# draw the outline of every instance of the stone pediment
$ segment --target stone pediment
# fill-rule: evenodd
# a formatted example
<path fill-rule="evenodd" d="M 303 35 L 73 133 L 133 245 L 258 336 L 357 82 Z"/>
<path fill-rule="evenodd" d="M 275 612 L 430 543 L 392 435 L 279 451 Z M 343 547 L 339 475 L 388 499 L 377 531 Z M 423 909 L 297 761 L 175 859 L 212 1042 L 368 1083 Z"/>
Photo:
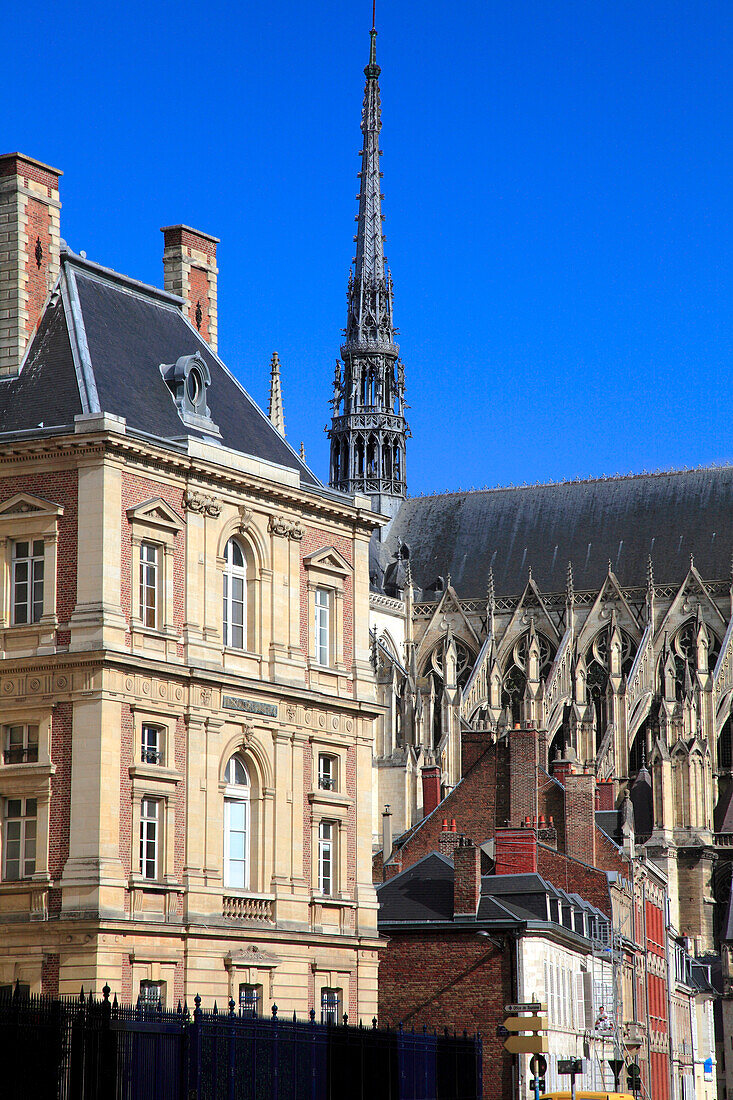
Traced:
<path fill-rule="evenodd" d="M 261 969 L 273 969 L 279 965 L 281 960 L 278 956 L 262 951 L 257 948 L 253 947 L 249 950 L 241 950 L 234 952 L 229 952 L 224 959 L 226 969 L 246 968 L 251 967 Z"/>
<path fill-rule="evenodd" d="M 127 510 L 127 516 L 131 523 L 137 523 L 160 528 L 173 533 L 180 531 L 183 525 L 183 519 L 161 498 L 153 498 Z"/>
<path fill-rule="evenodd" d="M 62 506 L 41 498 L 25 493 L 18 493 L 0 505 L 0 520 L 11 516 L 30 515 L 34 517 L 49 516 L 62 516 L 64 510 Z"/>
<path fill-rule="evenodd" d="M 353 573 L 352 566 L 335 547 L 329 546 L 314 552 L 304 558 L 304 565 L 308 568 L 315 568 L 331 572 L 343 576 Z"/>

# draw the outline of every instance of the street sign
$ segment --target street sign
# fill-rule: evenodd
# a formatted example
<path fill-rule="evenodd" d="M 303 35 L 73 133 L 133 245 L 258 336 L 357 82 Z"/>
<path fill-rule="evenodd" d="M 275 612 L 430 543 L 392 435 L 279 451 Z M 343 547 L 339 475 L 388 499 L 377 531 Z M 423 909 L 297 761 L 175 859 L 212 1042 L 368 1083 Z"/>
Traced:
<path fill-rule="evenodd" d="M 536 1077 L 544 1077 L 547 1069 L 547 1061 L 542 1054 L 535 1054 L 530 1060 L 530 1072 Z"/>
<path fill-rule="evenodd" d="M 612 1071 L 614 1077 L 615 1091 L 620 1091 L 619 1085 L 622 1070 L 625 1062 L 621 1059 L 608 1059 L 608 1063 Z"/>
<path fill-rule="evenodd" d="M 559 1059 L 557 1063 L 557 1072 L 561 1075 L 569 1075 L 582 1074 L 583 1070 L 583 1059 Z"/>
<path fill-rule="evenodd" d="M 534 1014 L 526 1016 L 509 1016 L 504 1021 L 504 1027 L 510 1032 L 533 1032 L 546 1031 L 548 1027 L 548 1017 Z"/>
<path fill-rule="evenodd" d="M 539 1012 L 546 1011 L 547 1005 L 541 1002 L 530 1002 L 524 1003 L 508 1004 L 504 1006 L 505 1013 L 510 1014 L 522 1012 Z"/>
<path fill-rule="evenodd" d="M 504 1043 L 504 1047 L 509 1053 L 518 1054 L 549 1053 L 548 1037 L 544 1035 L 510 1035 Z"/>
<path fill-rule="evenodd" d="M 546 1091 L 546 1082 L 544 1077 L 538 1078 L 540 1079 L 534 1078 L 530 1081 L 529 1086 L 531 1093 L 535 1096 Z"/>

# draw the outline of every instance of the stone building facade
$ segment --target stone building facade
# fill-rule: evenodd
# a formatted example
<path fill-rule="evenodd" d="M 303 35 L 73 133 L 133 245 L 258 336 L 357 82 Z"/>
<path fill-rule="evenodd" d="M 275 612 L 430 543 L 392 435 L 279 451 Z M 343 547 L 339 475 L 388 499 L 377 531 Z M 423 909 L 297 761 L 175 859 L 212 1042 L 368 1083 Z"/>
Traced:
<path fill-rule="evenodd" d="M 0 159 L 2 194 L 32 202 L 36 178 L 48 172 L 49 235 L 38 254 L 28 225 L 3 254 L 1 286 L 13 288 L 0 315 L 0 341 L 7 352 L 0 389 L 0 867 L 0 983 L 56 995 L 109 986 L 123 998 L 229 1000 L 259 1009 L 372 1018 L 377 1008 L 376 900 L 371 881 L 371 769 L 375 696 L 368 646 L 368 547 L 375 521 L 367 498 L 326 490 L 216 357 L 215 239 L 182 226 L 165 229 L 165 280 L 186 298 L 137 283 L 72 253 L 58 238 L 57 172 L 18 155 Z M 34 299 L 33 279 L 51 290 Z M 28 316 L 18 319 L 18 295 Z"/>

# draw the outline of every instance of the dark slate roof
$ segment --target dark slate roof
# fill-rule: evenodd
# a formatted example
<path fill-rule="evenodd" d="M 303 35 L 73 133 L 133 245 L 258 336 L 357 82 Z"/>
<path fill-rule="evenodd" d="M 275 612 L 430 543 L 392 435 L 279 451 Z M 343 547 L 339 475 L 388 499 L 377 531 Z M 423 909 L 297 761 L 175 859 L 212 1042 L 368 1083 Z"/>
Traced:
<path fill-rule="evenodd" d="M 452 862 L 437 853 L 433 853 L 424 857 L 405 871 L 377 887 L 377 893 L 380 906 L 379 923 L 387 921 L 424 921 L 428 920 L 449 921 L 453 919 L 453 888 L 454 870 Z"/>
<path fill-rule="evenodd" d="M 394 559 L 401 541 L 409 544 L 413 581 L 428 597 L 438 577 L 449 578 L 460 597 L 484 597 L 491 566 L 497 595 L 517 595 L 525 589 L 529 566 L 540 590 L 558 592 L 565 589 L 567 564 L 571 560 L 577 590 L 598 590 L 608 570 L 608 560 L 623 586 L 645 585 L 647 561 L 651 553 L 656 583 L 681 583 L 689 568 L 690 553 L 705 580 L 729 577 L 733 534 L 733 466 L 610 478 L 547 485 L 453 493 L 407 499 L 389 529 L 380 557 L 383 570 Z"/>
<path fill-rule="evenodd" d="M 620 813 L 618 809 L 604 811 L 596 811 L 595 816 L 596 825 L 617 845 L 622 846 L 623 840 L 621 826 Z"/>
<path fill-rule="evenodd" d="M 23 370 L 18 378 L 0 384 L 0 432 L 34 429 L 41 424 L 47 427 L 74 425 L 74 416 L 83 413 L 63 304 L 58 295 L 45 311 L 27 356 Z"/>
<path fill-rule="evenodd" d="M 224 447 L 298 471 L 302 482 L 316 488 L 320 483 L 181 312 L 179 299 L 64 252 L 62 256 L 62 272 L 59 287 L 45 313 L 18 378 L 0 384 L 0 432 L 12 432 L 39 426 L 72 426 L 75 415 L 84 412 L 105 412 L 126 418 L 128 430 L 167 440 L 206 434 L 183 424 L 159 367 L 196 352 L 204 358 L 212 377 L 206 398 Z"/>

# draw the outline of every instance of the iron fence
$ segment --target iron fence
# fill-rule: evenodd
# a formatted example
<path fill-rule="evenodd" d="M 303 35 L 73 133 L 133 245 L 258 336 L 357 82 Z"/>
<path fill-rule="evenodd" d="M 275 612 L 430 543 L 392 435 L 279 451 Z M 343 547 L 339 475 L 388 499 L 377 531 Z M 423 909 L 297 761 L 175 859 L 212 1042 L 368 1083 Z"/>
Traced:
<path fill-rule="evenodd" d="M 204 1011 L 197 995 L 192 1013 L 184 1003 L 173 1012 L 149 1003 L 121 1005 L 106 986 L 101 999 L 82 993 L 78 999 L 23 996 L 16 987 L 14 994 L 0 997 L 0 1058 L 4 1095 L 39 1100 L 481 1100 L 481 1036 L 378 1028 L 376 1018 L 370 1027 L 350 1026 L 345 1015 L 342 1024 L 317 1023 L 313 1011 L 308 1021 L 278 1017 L 276 1005 L 268 1018 L 239 1009 L 230 1000 L 228 1012 Z"/>

